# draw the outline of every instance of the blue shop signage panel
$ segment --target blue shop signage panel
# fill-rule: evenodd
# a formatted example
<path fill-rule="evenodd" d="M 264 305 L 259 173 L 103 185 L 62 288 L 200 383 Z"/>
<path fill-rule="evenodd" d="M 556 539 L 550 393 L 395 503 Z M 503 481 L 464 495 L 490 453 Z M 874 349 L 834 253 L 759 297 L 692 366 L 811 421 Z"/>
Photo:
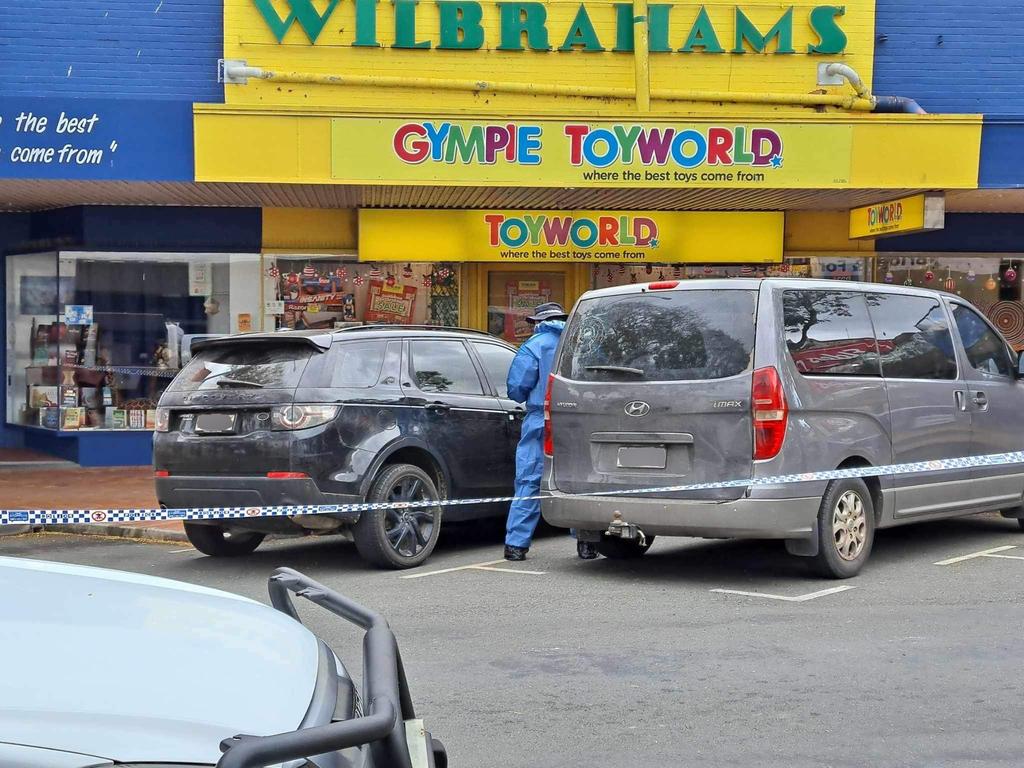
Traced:
<path fill-rule="evenodd" d="M 192 103 L 183 101 L 53 98 L 26 98 L 0 98 L 0 179 L 175 181 L 194 181 Z"/>

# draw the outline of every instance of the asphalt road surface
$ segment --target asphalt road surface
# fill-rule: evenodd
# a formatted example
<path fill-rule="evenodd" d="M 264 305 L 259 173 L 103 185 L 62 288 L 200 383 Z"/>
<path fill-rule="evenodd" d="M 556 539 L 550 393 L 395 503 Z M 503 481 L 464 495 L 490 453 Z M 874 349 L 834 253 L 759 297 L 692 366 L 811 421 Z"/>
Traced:
<path fill-rule="evenodd" d="M 265 580 L 274 567 L 288 564 L 386 614 L 397 634 L 419 712 L 447 747 L 453 766 L 607 767 L 640 766 L 920 767 L 1024 765 L 1021 695 L 1024 657 L 1024 534 L 1014 521 L 987 516 L 879 532 L 871 562 L 859 578 L 843 582 L 820 580 L 784 553 L 781 543 L 660 540 L 640 562 L 578 561 L 569 538 L 550 534 L 537 541 L 526 563 L 434 573 L 500 559 L 500 533 L 465 530 L 445 536 L 435 557 L 413 572 L 372 571 L 360 562 L 353 546 L 333 538 L 269 541 L 247 559 L 217 560 L 177 545 L 58 535 L 30 535 L 0 539 L 0 554 L 121 568 L 225 589 L 266 601 Z M 325 638 L 358 675 L 359 646 L 355 631 L 324 613 L 305 611 L 310 628 Z M 942 566 L 938 562 L 981 552 L 987 553 Z M 149 674 L 160 675 L 160 660 L 154 657 Z"/>

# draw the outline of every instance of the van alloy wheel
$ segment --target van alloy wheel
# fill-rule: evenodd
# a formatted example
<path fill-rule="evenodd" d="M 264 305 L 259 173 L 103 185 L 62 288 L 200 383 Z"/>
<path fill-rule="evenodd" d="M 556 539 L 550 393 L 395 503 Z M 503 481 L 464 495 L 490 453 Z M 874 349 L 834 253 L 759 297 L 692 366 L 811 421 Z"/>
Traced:
<path fill-rule="evenodd" d="M 816 571 L 828 578 L 849 578 L 857 574 L 870 556 L 874 539 L 876 515 L 873 498 L 865 480 L 858 478 L 845 478 L 829 481 L 821 500 L 815 523 L 815 554 L 810 557 Z"/>
<path fill-rule="evenodd" d="M 414 557 L 426 546 L 432 535 L 435 515 L 433 509 L 427 508 L 401 509 L 387 509 L 385 516 L 385 534 L 392 548 L 402 557 Z M 400 502 L 415 502 L 436 500 L 436 495 L 428 495 L 425 484 L 417 476 L 403 476 L 393 485 L 388 494 L 388 501 Z"/>
<path fill-rule="evenodd" d="M 860 496 L 854 490 L 848 490 L 839 497 L 833 511 L 833 532 L 836 550 L 840 557 L 847 561 L 854 561 L 859 557 L 864 548 L 867 538 L 867 521 L 864 504 Z"/>

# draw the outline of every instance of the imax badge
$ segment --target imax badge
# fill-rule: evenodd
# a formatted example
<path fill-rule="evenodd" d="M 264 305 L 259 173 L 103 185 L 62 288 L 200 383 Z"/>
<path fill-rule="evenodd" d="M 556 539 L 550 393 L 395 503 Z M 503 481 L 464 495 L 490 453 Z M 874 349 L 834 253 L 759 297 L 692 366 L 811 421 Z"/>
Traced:
<path fill-rule="evenodd" d="M 624 408 L 626 415 L 633 417 L 642 417 L 647 415 L 650 411 L 650 405 L 642 400 L 628 402 Z"/>

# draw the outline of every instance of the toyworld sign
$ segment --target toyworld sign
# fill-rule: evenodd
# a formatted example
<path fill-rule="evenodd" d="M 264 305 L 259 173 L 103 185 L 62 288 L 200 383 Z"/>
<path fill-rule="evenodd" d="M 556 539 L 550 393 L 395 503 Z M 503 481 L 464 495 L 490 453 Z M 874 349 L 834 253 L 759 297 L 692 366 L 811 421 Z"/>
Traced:
<path fill-rule="evenodd" d="M 315 45 L 330 37 L 326 44 L 370 48 L 523 51 L 629 52 L 633 50 L 634 10 L 632 2 L 578 4 L 571 13 L 555 13 L 549 3 L 535 2 L 480 3 L 475 0 L 438 0 L 421 3 L 417 0 L 393 0 L 390 4 L 373 0 L 330 0 L 316 4 L 311 0 L 249 0 L 278 44 Z M 845 52 L 849 40 L 843 24 L 846 5 L 801 6 L 799 10 L 753 2 L 748 5 L 661 3 L 648 5 L 649 50 L 655 52 L 730 54 L 755 53 L 837 55 Z M 323 34 L 328 30 L 342 32 L 348 39 Z"/>
<path fill-rule="evenodd" d="M 375 118 L 337 118 L 332 121 L 332 166 L 335 180 L 351 183 L 480 183 L 556 186 L 788 187 L 844 184 L 849 176 L 851 134 L 849 125 L 810 126 L 790 123 L 617 122 L 414 120 Z"/>
<path fill-rule="evenodd" d="M 540 211 L 531 210 L 415 210 L 361 209 L 359 213 L 359 260 L 377 262 L 401 261 L 414 251 L 418 258 L 437 261 L 520 262 L 586 262 L 679 263 L 705 260 L 710 252 L 721 263 L 774 263 L 782 260 L 784 214 L 777 212 Z"/>

